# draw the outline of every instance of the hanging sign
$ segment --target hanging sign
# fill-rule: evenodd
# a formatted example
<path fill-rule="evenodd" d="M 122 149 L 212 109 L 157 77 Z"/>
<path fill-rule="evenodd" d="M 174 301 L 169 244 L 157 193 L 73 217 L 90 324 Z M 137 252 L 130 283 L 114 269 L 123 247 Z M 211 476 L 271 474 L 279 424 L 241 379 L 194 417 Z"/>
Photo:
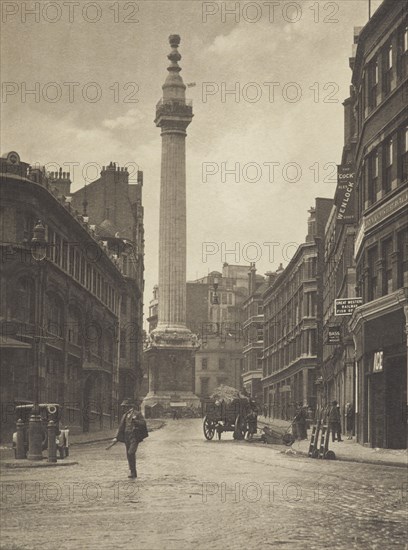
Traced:
<path fill-rule="evenodd" d="M 339 316 L 352 315 L 354 310 L 358 307 L 364 303 L 362 297 L 357 297 L 353 298 L 335 299 L 335 316 Z"/>
<path fill-rule="evenodd" d="M 340 224 L 351 224 L 355 223 L 355 206 L 354 202 L 355 196 L 355 173 L 352 165 L 340 165 L 338 167 L 337 186 L 335 196 L 335 206 L 337 207 L 336 222 Z"/>
<path fill-rule="evenodd" d="M 341 335 L 340 326 L 330 326 L 328 327 L 327 340 L 327 344 L 337 344 L 341 343 Z"/>
<path fill-rule="evenodd" d="M 383 351 L 377 351 L 379 352 L 375 352 L 374 356 L 373 365 L 373 372 L 382 372 L 383 370 Z"/>

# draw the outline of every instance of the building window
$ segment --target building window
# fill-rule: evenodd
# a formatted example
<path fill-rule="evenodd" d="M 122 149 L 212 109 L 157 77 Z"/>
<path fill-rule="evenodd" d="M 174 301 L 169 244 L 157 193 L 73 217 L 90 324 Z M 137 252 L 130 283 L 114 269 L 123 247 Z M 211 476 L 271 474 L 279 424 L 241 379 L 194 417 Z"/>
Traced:
<path fill-rule="evenodd" d="M 81 328 L 80 321 L 81 317 L 79 312 L 74 308 L 70 307 L 68 311 L 69 320 L 68 325 L 68 332 L 67 337 L 69 342 L 76 345 L 80 345 L 81 341 Z"/>
<path fill-rule="evenodd" d="M 201 381 L 201 395 L 204 396 L 208 396 L 209 392 L 209 379 L 207 378 L 202 378 Z"/>
<path fill-rule="evenodd" d="M 377 246 L 368 250 L 367 262 L 368 274 L 368 301 L 371 301 L 377 298 L 377 265 L 378 255 Z"/>
<path fill-rule="evenodd" d="M 52 294 L 47 297 L 47 306 L 46 310 L 47 318 L 47 329 L 49 333 L 62 337 L 63 311 L 62 304 L 59 298 L 56 295 Z"/>
<path fill-rule="evenodd" d="M 398 234 L 398 288 L 408 287 L 408 229 L 406 229 Z"/>
<path fill-rule="evenodd" d="M 314 329 L 309 331 L 309 351 L 310 355 L 316 355 L 317 353 L 317 331 Z"/>
<path fill-rule="evenodd" d="M 127 297 L 128 296 L 124 295 L 122 297 L 121 310 L 122 308 L 122 314 L 126 315 L 127 313 Z"/>
<path fill-rule="evenodd" d="M 114 354 L 114 346 L 113 337 L 110 335 L 105 335 L 105 336 L 104 340 L 105 344 L 106 357 L 108 362 L 111 363 L 113 362 Z"/>
<path fill-rule="evenodd" d="M 101 297 L 101 276 L 98 272 L 97 277 L 97 295 L 100 299 Z"/>
<path fill-rule="evenodd" d="M 86 342 L 89 347 L 90 352 L 100 357 L 102 350 L 101 344 L 102 338 L 102 331 L 100 325 L 94 321 L 91 321 L 87 327 L 87 338 Z"/>
<path fill-rule="evenodd" d="M 406 126 L 399 132 L 398 155 L 398 177 L 401 183 L 408 179 L 408 126 Z"/>
<path fill-rule="evenodd" d="M 393 140 L 389 139 L 384 143 L 383 160 L 384 171 L 383 178 L 383 187 L 384 193 L 388 193 L 391 189 L 393 166 Z"/>
<path fill-rule="evenodd" d="M 79 251 L 75 251 L 75 263 L 74 276 L 76 280 L 79 280 L 80 266 L 80 256 Z"/>
<path fill-rule="evenodd" d="M 80 281 L 83 286 L 85 282 L 85 268 L 86 268 L 85 264 L 85 260 L 84 256 L 81 255 L 80 272 Z"/>
<path fill-rule="evenodd" d="M 91 287 L 91 268 L 88 263 L 86 267 L 86 286 L 89 290 Z"/>
<path fill-rule="evenodd" d="M 390 44 L 384 49 L 383 62 L 384 69 L 383 74 L 383 90 L 386 95 L 391 91 L 392 70 L 393 66 L 393 61 L 392 57 L 393 55 L 393 51 L 392 44 Z"/>
<path fill-rule="evenodd" d="M 68 245 L 67 241 L 63 240 L 62 241 L 62 269 L 67 272 L 68 256 Z"/>
<path fill-rule="evenodd" d="M 68 249 L 69 268 L 69 272 L 73 277 L 74 271 L 74 247 L 72 243 L 70 244 L 68 244 L 69 250 Z"/>
<path fill-rule="evenodd" d="M 201 361 L 201 369 L 203 370 L 207 370 L 208 366 L 208 359 L 206 358 L 202 358 Z"/>
<path fill-rule="evenodd" d="M 405 25 L 400 28 L 398 38 L 398 52 L 397 75 L 401 81 L 408 73 L 408 26 Z"/>
<path fill-rule="evenodd" d="M 226 366 L 226 362 L 225 358 L 219 358 L 219 370 L 225 370 Z"/>
<path fill-rule="evenodd" d="M 376 60 L 370 63 L 368 72 L 369 76 L 368 103 L 370 110 L 375 108 L 377 105 L 378 81 L 378 61 Z"/>
<path fill-rule="evenodd" d="M 263 340 L 263 328 L 258 328 L 257 331 L 257 342 L 262 342 Z"/>
<path fill-rule="evenodd" d="M 392 237 L 383 242 L 383 258 L 384 264 L 383 281 L 383 285 L 382 294 L 384 295 L 388 294 L 392 292 L 392 260 L 393 244 Z"/>
<path fill-rule="evenodd" d="M 61 251 L 62 241 L 61 237 L 57 234 L 55 234 L 55 263 L 60 266 L 61 264 Z"/>
<path fill-rule="evenodd" d="M 379 164 L 378 151 L 374 151 L 369 158 L 369 170 L 368 187 L 368 191 L 367 195 L 369 204 L 375 203 L 376 199 L 376 195 L 378 187 Z"/>
<path fill-rule="evenodd" d="M 122 337 L 120 343 L 120 357 L 122 358 L 126 358 L 127 353 L 126 344 L 126 337 Z"/>
<path fill-rule="evenodd" d="M 257 313 L 259 315 L 263 315 L 263 304 L 259 303 L 258 302 Z"/>

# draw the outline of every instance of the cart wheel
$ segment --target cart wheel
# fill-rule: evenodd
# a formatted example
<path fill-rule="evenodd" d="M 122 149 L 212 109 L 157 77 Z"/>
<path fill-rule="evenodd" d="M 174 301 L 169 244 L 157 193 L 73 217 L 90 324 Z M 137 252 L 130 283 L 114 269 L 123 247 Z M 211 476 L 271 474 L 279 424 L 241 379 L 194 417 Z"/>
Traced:
<path fill-rule="evenodd" d="M 237 440 L 241 440 L 244 439 L 246 426 L 244 424 L 240 415 L 237 415 L 235 422 L 233 438 Z"/>
<path fill-rule="evenodd" d="M 334 460 L 336 459 L 336 455 L 335 454 L 332 450 L 328 450 L 324 455 L 324 458 L 328 460 Z"/>
<path fill-rule="evenodd" d="M 292 434 L 288 433 L 287 433 L 283 435 L 282 438 L 283 443 L 287 446 L 289 446 L 293 444 L 295 440 L 295 438 Z"/>
<path fill-rule="evenodd" d="M 214 436 L 215 432 L 215 425 L 213 421 L 206 416 L 205 417 L 203 423 L 203 427 L 204 435 L 207 440 L 212 440 Z"/>
<path fill-rule="evenodd" d="M 319 457 L 319 453 L 318 449 L 313 449 L 311 455 L 311 457 L 316 459 L 317 458 Z"/>

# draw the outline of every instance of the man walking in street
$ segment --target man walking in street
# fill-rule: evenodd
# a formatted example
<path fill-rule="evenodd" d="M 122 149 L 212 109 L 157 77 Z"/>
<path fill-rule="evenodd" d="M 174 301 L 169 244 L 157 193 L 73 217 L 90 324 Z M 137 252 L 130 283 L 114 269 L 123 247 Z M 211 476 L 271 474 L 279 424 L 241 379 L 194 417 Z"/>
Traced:
<path fill-rule="evenodd" d="M 338 405 L 336 400 L 332 401 L 332 406 L 329 411 L 328 422 L 328 437 L 331 431 L 332 439 L 333 443 L 336 439 L 340 442 L 344 440 L 341 439 L 341 417 Z"/>
<path fill-rule="evenodd" d="M 124 442 L 126 447 L 126 451 L 130 472 L 129 478 L 137 478 L 136 463 L 136 453 L 139 443 L 148 436 L 148 433 L 145 419 L 139 409 L 139 403 L 134 403 L 129 399 L 125 399 L 121 405 L 122 409 L 124 412 L 116 435 L 112 442 Z"/>

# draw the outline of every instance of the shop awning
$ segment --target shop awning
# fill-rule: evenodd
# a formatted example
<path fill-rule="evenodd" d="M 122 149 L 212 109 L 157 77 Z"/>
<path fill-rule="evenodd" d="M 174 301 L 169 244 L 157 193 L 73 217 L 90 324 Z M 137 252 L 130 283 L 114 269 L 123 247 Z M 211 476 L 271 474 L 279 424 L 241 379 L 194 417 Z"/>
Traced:
<path fill-rule="evenodd" d="M 31 349 L 31 345 L 27 343 L 20 341 L 10 337 L 5 336 L 1 336 L 3 337 L 0 337 L 0 348 L 15 349 Z"/>

